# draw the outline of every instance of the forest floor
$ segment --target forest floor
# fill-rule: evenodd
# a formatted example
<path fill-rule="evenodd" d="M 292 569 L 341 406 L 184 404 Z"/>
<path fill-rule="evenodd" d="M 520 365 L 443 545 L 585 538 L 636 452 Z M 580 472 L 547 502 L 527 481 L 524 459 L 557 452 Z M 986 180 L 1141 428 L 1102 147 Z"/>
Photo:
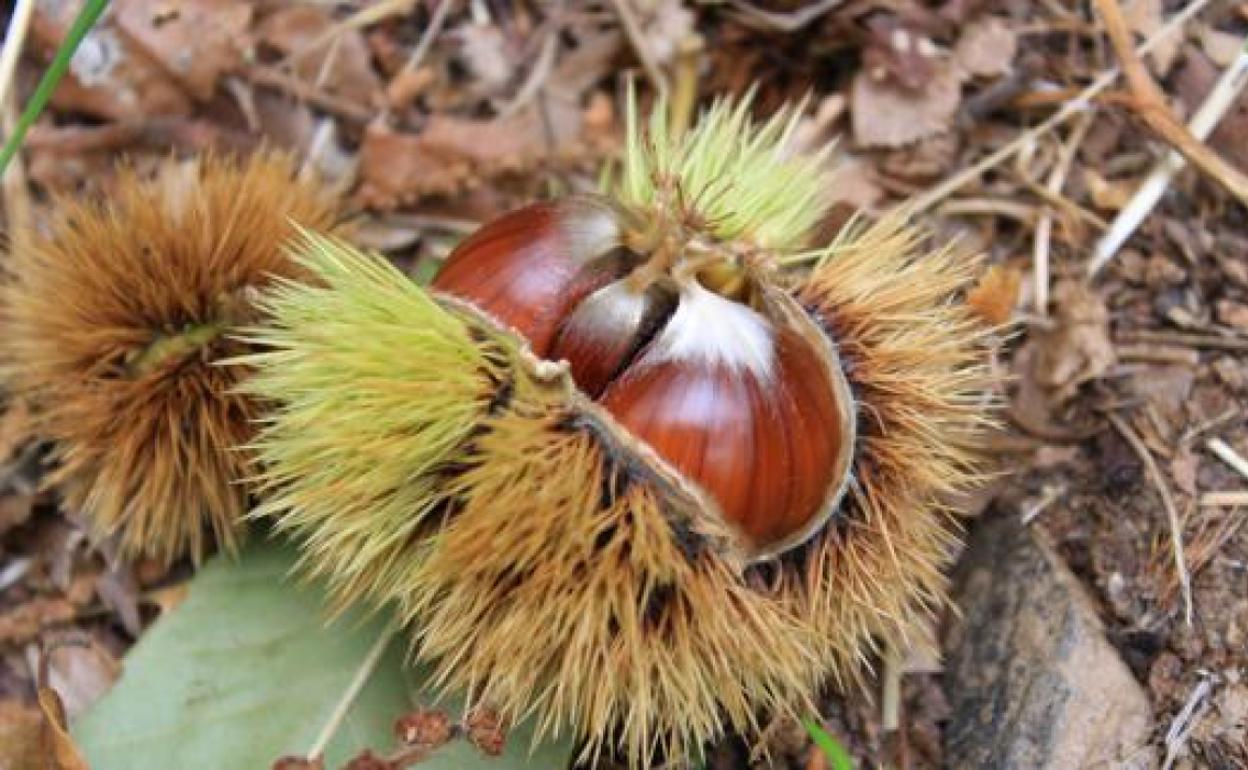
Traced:
<path fill-rule="evenodd" d="M 294 0 L 116 0 L 29 137 L 3 188 L 5 227 L 36 221 L 56 195 L 108 192 L 119 156 L 143 170 L 177 156 L 278 146 L 346 191 L 360 215 L 359 240 L 423 276 L 477 223 L 541 195 L 593 187 L 600 164 L 620 148 L 625 89 L 633 81 L 647 102 L 661 79 L 689 106 L 751 90 L 758 116 L 804 99 L 798 140 L 812 146 L 837 138 L 829 235 L 859 209 L 871 217 L 909 201 L 937 238 L 983 254 L 994 272 L 980 300 L 984 314 L 1017 329 L 996 352 L 1008 426 L 990 438 L 1005 473 L 965 507 L 972 532 L 984 511 L 1019 517 L 1051 543 L 1091 596 L 1108 638 L 1152 706 L 1151 745 L 1175 767 L 1248 768 L 1248 304 L 1248 212 L 1233 174 L 1248 174 L 1248 96 L 1239 95 L 1202 145 L 1218 163 L 1185 168 L 1168 180 L 1157 204 L 1088 278 L 1100 242 L 1159 160 L 1182 142 L 1159 133 L 1156 109 L 1184 124 L 1245 49 L 1248 3 L 1175 1 L 871 0 L 603 0 L 382 0 L 373 3 Z M 59 636 L 87 638 L 51 672 L 71 712 L 79 712 L 112 684 L 128 646 L 183 597 L 191 566 L 126 565 L 88 544 L 79 520 L 39 487 L 41 449 L 28 440 L 25 412 L 11 403 L 0 418 L 0 710 L 31 703 L 41 650 Z M 878 698 L 826 696 L 824 722 L 863 767 L 946 767 L 944 734 L 956 683 L 930 659 L 902 670 L 899 728 L 883 729 Z M 77 12 L 77 2 L 38 2 L 5 119 L 10 124 Z M 779 725 L 763 767 L 822 768 L 825 761 L 799 728 Z M 1150 45 L 1131 78 L 1088 89 L 1123 63 L 1098 9 L 1116 9 L 1132 43 Z M 715 768 L 747 766 L 751 748 L 730 742 L 711 752 Z"/>

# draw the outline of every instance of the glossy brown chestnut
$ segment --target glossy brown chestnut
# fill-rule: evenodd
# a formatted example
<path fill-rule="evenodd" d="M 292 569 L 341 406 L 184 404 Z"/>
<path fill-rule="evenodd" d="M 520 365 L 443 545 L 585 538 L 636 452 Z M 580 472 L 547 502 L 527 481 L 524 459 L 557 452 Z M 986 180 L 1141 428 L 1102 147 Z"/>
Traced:
<path fill-rule="evenodd" d="M 789 296 L 740 270 L 727 255 L 721 261 L 701 243 L 690 258 L 680 238 L 651 239 L 653 253 L 635 254 L 622 245 L 648 242 L 626 231 L 619 214 L 604 202 L 588 197 L 526 207 L 483 227 L 454 252 L 432 286 L 470 303 L 521 335 L 538 357 L 566 361 L 577 388 L 608 411 L 631 439 L 653 451 L 733 527 L 747 553 L 757 558 L 775 555 L 803 541 L 826 522 L 847 485 L 854 433 L 852 400 L 831 344 Z"/>
<path fill-rule="evenodd" d="M 467 301 L 526 338 L 537 355 L 545 357 L 565 317 L 585 296 L 612 280 L 621 269 L 612 253 L 619 244 L 620 230 L 616 214 L 604 200 L 586 196 L 530 205 L 506 214 L 478 230 L 453 251 L 431 284 L 433 288 Z"/>
<path fill-rule="evenodd" d="M 737 528 L 753 553 L 770 553 L 804 539 L 811 528 L 823 522 L 819 512 L 829 504 L 830 490 L 841 483 L 838 459 L 844 452 L 847 433 L 838 420 L 846 405 L 838 404 L 835 389 L 811 344 L 791 328 L 777 328 L 756 312 L 695 287 L 682 293 L 682 306 L 640 359 L 611 384 L 601 402 L 625 427 L 714 498 L 725 518 Z"/>

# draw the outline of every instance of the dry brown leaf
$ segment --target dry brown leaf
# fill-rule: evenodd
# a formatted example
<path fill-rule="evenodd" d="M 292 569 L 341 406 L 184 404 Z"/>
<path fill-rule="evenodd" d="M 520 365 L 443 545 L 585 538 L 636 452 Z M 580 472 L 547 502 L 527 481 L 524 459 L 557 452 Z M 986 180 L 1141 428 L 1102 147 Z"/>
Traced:
<path fill-rule="evenodd" d="M 391 208 L 426 196 L 454 194 L 499 175 L 529 170 L 554 157 L 565 157 L 583 151 L 579 139 L 582 119 L 581 112 L 557 99 L 548 99 L 548 124 L 536 108 L 526 109 L 506 119 L 481 121 L 434 114 L 420 134 L 397 132 L 378 122 L 370 125 L 365 132 L 359 156 L 361 184 L 358 195 L 363 204 L 379 208 Z"/>
<path fill-rule="evenodd" d="M 681 0 L 653 0 L 647 3 L 637 3 L 630 0 L 621 0 L 630 3 L 635 7 L 639 6 L 648 7 L 648 12 L 641 17 L 641 38 L 651 57 L 657 64 L 664 65 L 670 62 L 678 52 L 681 42 L 687 38 L 694 29 L 695 16 Z"/>
<path fill-rule="evenodd" d="M 361 30 L 338 25 L 327 9 L 308 4 L 292 4 L 266 17 L 258 26 L 258 39 L 285 56 L 300 53 L 292 61 L 296 76 L 302 81 L 315 84 L 324 91 L 348 98 L 357 103 L 373 105 L 379 103 L 383 88 L 381 80 L 370 64 L 372 58 Z M 333 42 L 311 50 L 311 44 L 333 30 Z"/>
<path fill-rule="evenodd" d="M 954 50 L 954 61 L 968 74 L 981 77 L 995 77 L 1009 73 L 1018 48 L 1017 33 L 1002 19 L 992 15 L 968 24 L 958 41 Z"/>
<path fill-rule="evenodd" d="M 835 172 L 828 178 L 824 193 L 826 201 L 831 204 L 844 203 L 856 209 L 869 209 L 884 199 L 885 193 L 877 178 L 874 164 L 862 158 L 846 154 L 835 162 Z"/>
<path fill-rule="evenodd" d="M 1033 332 L 1032 337 L 1037 347 L 1032 363 L 1032 373 L 1037 383 L 1054 392 L 1054 399 L 1060 403 L 1073 396 L 1080 385 L 1104 375 L 1116 362 L 1116 352 L 1109 335 L 1109 312 L 1101 297 L 1080 281 L 1062 280 L 1054 288 L 1053 297 L 1056 308 L 1053 328 Z"/>
<path fill-rule="evenodd" d="M 1184 445 L 1177 450 L 1170 462 L 1170 474 L 1175 484 L 1176 488 L 1186 494 L 1194 496 L 1197 492 L 1197 479 L 1200 461 L 1200 456 L 1188 446 Z"/>
<path fill-rule="evenodd" d="M 1238 34 L 1219 30 L 1206 26 L 1201 28 L 1198 39 L 1202 48 L 1207 56 L 1217 65 L 1224 68 L 1230 66 L 1239 55 L 1244 46 L 1243 36 Z"/>
<path fill-rule="evenodd" d="M 175 80 L 135 42 L 119 30 L 111 16 L 107 16 L 83 38 L 64 78 L 51 99 L 54 107 L 111 120 L 133 120 L 137 118 L 184 116 L 190 113 L 192 105 L 187 95 Z M 48 60 L 64 38 L 82 4 L 82 0 L 57 3 L 37 3 L 32 20 L 31 35 L 41 54 Z"/>
<path fill-rule="evenodd" d="M 1219 321 L 1233 327 L 1244 330 L 1248 330 L 1248 304 L 1229 300 L 1222 300 L 1216 303 L 1216 314 Z"/>
<path fill-rule="evenodd" d="M 0 614 L 0 644 L 20 644 L 36 638 L 44 628 L 72 620 L 76 615 L 76 608 L 71 601 L 61 598 L 34 598 Z"/>
<path fill-rule="evenodd" d="M 43 770 L 42 736 L 43 726 L 43 717 L 39 711 L 24 704 L 11 700 L 2 700 L 0 704 L 0 770 Z"/>
<path fill-rule="evenodd" d="M 0 538 L 10 530 L 22 525 L 30 518 L 34 505 L 34 495 L 21 493 L 3 493 L 0 497 Z"/>
<path fill-rule="evenodd" d="M 55 690 L 67 717 L 72 720 L 84 714 L 91 705 L 108 692 L 121 674 L 121 664 L 110 652 L 96 641 L 89 639 L 80 641 L 76 639 L 72 642 L 52 645 L 43 662 L 46 666 L 47 678 L 45 686 Z M 27 661 L 35 671 L 40 669 L 37 650 L 30 648 Z"/>
<path fill-rule="evenodd" d="M 941 61 L 932 77 L 920 92 L 909 91 L 894 84 L 875 80 L 863 70 L 854 77 L 850 99 L 853 134 L 857 144 L 864 147 L 899 147 L 942 132 L 949 128 L 961 100 L 961 80 L 954 66 L 949 61 Z"/>
<path fill-rule="evenodd" d="M 1001 325 L 1009 321 L 1018 303 L 1022 281 L 1022 274 L 1018 270 L 1002 265 L 993 265 L 983 275 L 975 287 L 969 291 L 966 300 L 970 309 L 991 325 Z"/>
<path fill-rule="evenodd" d="M 936 73 L 940 63 L 935 46 L 927 36 L 892 15 L 876 15 L 867 20 L 867 37 L 862 50 L 862 71 L 875 81 L 891 83 L 915 94 L 925 88 Z"/>
<path fill-rule="evenodd" d="M 43 770 L 89 770 L 89 766 L 69 734 L 65 711 L 55 690 L 42 686 L 38 693 L 38 701 L 43 718 L 42 749 L 44 756 Z"/>
<path fill-rule="evenodd" d="M 198 100 L 207 100 L 212 97 L 222 76 L 236 71 L 243 65 L 244 57 L 250 46 L 248 36 L 253 14 L 252 4 L 241 0 L 115 0 L 113 15 L 119 28 L 141 47 Z"/>
<path fill-rule="evenodd" d="M 1091 198 L 1093 205 L 1100 210 L 1115 211 L 1122 209 L 1133 197 L 1137 188 L 1138 184 L 1129 180 L 1107 180 L 1091 167 L 1083 168 L 1083 182 Z"/>

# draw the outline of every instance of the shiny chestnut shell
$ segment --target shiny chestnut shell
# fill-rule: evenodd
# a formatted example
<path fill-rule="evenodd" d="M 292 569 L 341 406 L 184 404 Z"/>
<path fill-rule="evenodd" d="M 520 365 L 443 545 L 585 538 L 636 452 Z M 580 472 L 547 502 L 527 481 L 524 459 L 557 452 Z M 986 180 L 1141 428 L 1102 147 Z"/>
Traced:
<path fill-rule="evenodd" d="M 788 295 L 760 277 L 754 290 L 724 296 L 702 284 L 696 271 L 684 271 L 681 252 L 668 253 L 662 270 L 653 270 L 654 254 L 628 252 L 622 215 L 606 202 L 589 196 L 521 208 L 482 227 L 454 251 L 432 286 L 471 305 L 524 339 L 537 357 L 566 361 L 579 390 L 603 408 L 648 459 L 656 456 L 737 531 L 744 551 L 756 559 L 772 556 L 801 543 L 826 523 L 847 486 L 855 433 L 853 401 L 831 342 Z"/>

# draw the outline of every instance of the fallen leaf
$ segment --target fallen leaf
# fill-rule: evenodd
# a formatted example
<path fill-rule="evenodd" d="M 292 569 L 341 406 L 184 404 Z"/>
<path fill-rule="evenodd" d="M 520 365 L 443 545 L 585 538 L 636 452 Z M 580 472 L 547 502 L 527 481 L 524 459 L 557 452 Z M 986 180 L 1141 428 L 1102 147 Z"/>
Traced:
<path fill-rule="evenodd" d="M 864 147 L 899 147 L 942 132 L 950 127 L 961 98 L 961 80 L 954 66 L 949 61 L 942 61 L 923 90 L 917 93 L 906 90 L 893 83 L 877 81 L 862 70 L 853 79 L 850 100 L 853 134 L 857 145 Z"/>
<path fill-rule="evenodd" d="M 620 0 L 629 3 L 636 9 L 639 5 L 649 10 L 640 19 L 641 29 L 641 39 L 648 50 L 653 61 L 661 66 L 669 63 L 676 55 L 682 42 L 691 34 L 694 28 L 695 17 L 682 0 L 652 0 L 646 3 L 637 3 L 630 0 Z"/>
<path fill-rule="evenodd" d="M 248 38 L 253 12 L 252 4 L 241 0 L 115 0 L 112 15 L 119 27 L 197 99 L 205 101 L 212 97 L 222 76 L 240 70 L 250 45 Z"/>
<path fill-rule="evenodd" d="M 876 82 L 894 84 L 909 92 L 914 93 L 926 88 L 938 70 L 937 50 L 929 38 L 892 15 L 875 15 L 866 21 L 867 37 L 862 49 L 862 72 Z"/>
<path fill-rule="evenodd" d="M 1192 450 L 1190 446 L 1182 445 L 1175 453 L 1170 462 L 1170 473 L 1177 489 L 1193 497 L 1197 492 L 1197 479 L 1200 460 L 1200 455 Z"/>
<path fill-rule="evenodd" d="M 981 77 L 995 77 L 1010 73 L 1018 47 L 1017 34 L 1003 19 L 995 16 L 987 16 L 968 25 L 960 37 L 954 49 L 954 61 L 969 75 Z"/>
<path fill-rule="evenodd" d="M 49 644 L 42 665 L 38 659 L 39 652 L 33 645 L 28 651 L 28 663 L 34 671 L 46 666 L 47 680 L 44 684 L 56 692 L 68 719 L 73 720 L 87 711 L 89 707 L 108 692 L 121 674 L 121 666 L 113 654 L 93 639 L 74 639 L 61 643 L 53 642 Z"/>
<path fill-rule="evenodd" d="M 315 84 L 324 91 L 348 98 L 355 102 L 372 105 L 379 104 L 382 97 L 382 82 L 372 66 L 368 46 L 360 30 L 339 25 L 326 8 L 303 3 L 290 5 L 266 17 L 257 27 L 258 39 L 284 56 L 290 57 L 296 76 L 302 81 Z M 310 45 L 332 31 L 333 41 L 313 49 Z"/>
<path fill-rule="evenodd" d="M 886 194 L 877 178 L 874 164 L 865 159 L 847 154 L 835 161 L 833 174 L 829 176 L 824 193 L 824 200 L 829 204 L 844 203 L 855 209 L 868 209 L 880 202 Z"/>
<path fill-rule="evenodd" d="M 55 690 L 42 686 L 38 692 L 38 703 L 43 716 L 42 747 L 44 755 L 43 770 L 91 770 L 68 731 L 65 711 Z"/>
<path fill-rule="evenodd" d="M 1083 182 L 1090 196 L 1094 206 L 1099 209 L 1109 211 L 1117 211 L 1123 208 L 1133 197 L 1138 186 L 1135 182 L 1127 180 L 1108 181 L 1091 167 L 1083 169 Z"/>
<path fill-rule="evenodd" d="M 107 16 L 86 34 L 72 59 L 66 75 L 52 97 L 52 106 L 111 120 L 132 120 L 135 116 L 152 117 L 186 116 L 193 108 L 190 99 L 174 79 L 135 42 L 120 32 L 111 16 Z M 44 58 L 48 60 L 64 38 L 82 4 L 82 0 L 68 0 L 60 3 L 36 3 L 31 25 L 31 36 Z"/>
<path fill-rule="evenodd" d="M 1009 321 L 1018 303 L 1022 281 L 1022 274 L 1018 270 L 1002 265 L 992 265 L 982 276 L 976 286 L 968 292 L 966 302 L 970 309 L 991 325 L 1000 325 Z"/>
<path fill-rule="evenodd" d="M 67 599 L 36 597 L 0 614 L 0 644 L 21 644 L 36 638 L 45 628 L 72 620 L 77 614 L 75 605 Z"/>
<path fill-rule="evenodd" d="M 1068 400 L 1083 383 L 1103 376 L 1116 362 L 1116 353 L 1109 335 L 1109 313 L 1102 298 L 1082 282 L 1068 279 L 1058 282 L 1052 294 L 1055 307 L 1053 328 L 1033 330 L 1032 339 L 1037 345 L 1031 368 L 1035 381 L 1053 393 L 1054 400 L 1059 403 Z"/>
<path fill-rule="evenodd" d="M 367 748 L 384 755 L 395 743 L 394 719 L 430 702 L 433 693 L 423 691 L 431 671 L 407 665 L 408 642 L 389 636 L 387 612 L 348 611 L 328 625 L 325 586 L 289 579 L 299 554 L 293 547 L 254 542 L 234 557 L 213 557 L 191 580 L 188 599 L 149 628 L 125 659 L 125 672 L 114 688 L 73 726 L 73 736 L 95 770 L 225 770 L 263 768 L 315 768 L 323 765 L 301 761 L 353 680 L 362 675 L 363 684 L 325 752 L 323 767 L 336 769 Z M 465 741 L 453 741 L 421 761 L 420 770 L 524 770 L 566 767 L 575 748 L 570 741 L 533 742 L 533 724 L 527 723 L 514 730 L 502 757 L 486 758 Z M 439 706 L 462 714 L 463 700 L 448 695 Z M 361 665 L 367 660 L 376 660 L 372 669 Z M 387 645 L 376 658 L 378 642 Z"/>
<path fill-rule="evenodd" d="M 1244 330 L 1248 330 L 1248 304 L 1229 300 L 1219 300 L 1216 305 L 1216 312 L 1218 320 L 1227 325 Z"/>
<path fill-rule="evenodd" d="M 1243 35 L 1218 30 L 1208 26 L 1203 26 L 1200 31 L 1198 38 L 1202 48 L 1207 56 L 1218 66 L 1224 68 L 1231 65 L 1244 49 Z"/>
<path fill-rule="evenodd" d="M 587 151 L 579 141 L 583 117 L 578 107 L 560 99 L 548 99 L 546 118 L 534 107 L 502 119 L 476 120 L 433 114 L 420 134 L 395 131 L 381 122 L 375 122 L 366 128 L 359 155 L 360 187 L 357 194 L 364 205 L 385 209 L 412 202 L 426 196 L 455 194 L 494 177 L 531 170 L 552 159 L 574 157 Z"/>
<path fill-rule="evenodd" d="M 0 770 L 44 770 L 43 753 L 43 717 L 40 711 L 13 700 L 2 700 L 0 704 Z"/>

